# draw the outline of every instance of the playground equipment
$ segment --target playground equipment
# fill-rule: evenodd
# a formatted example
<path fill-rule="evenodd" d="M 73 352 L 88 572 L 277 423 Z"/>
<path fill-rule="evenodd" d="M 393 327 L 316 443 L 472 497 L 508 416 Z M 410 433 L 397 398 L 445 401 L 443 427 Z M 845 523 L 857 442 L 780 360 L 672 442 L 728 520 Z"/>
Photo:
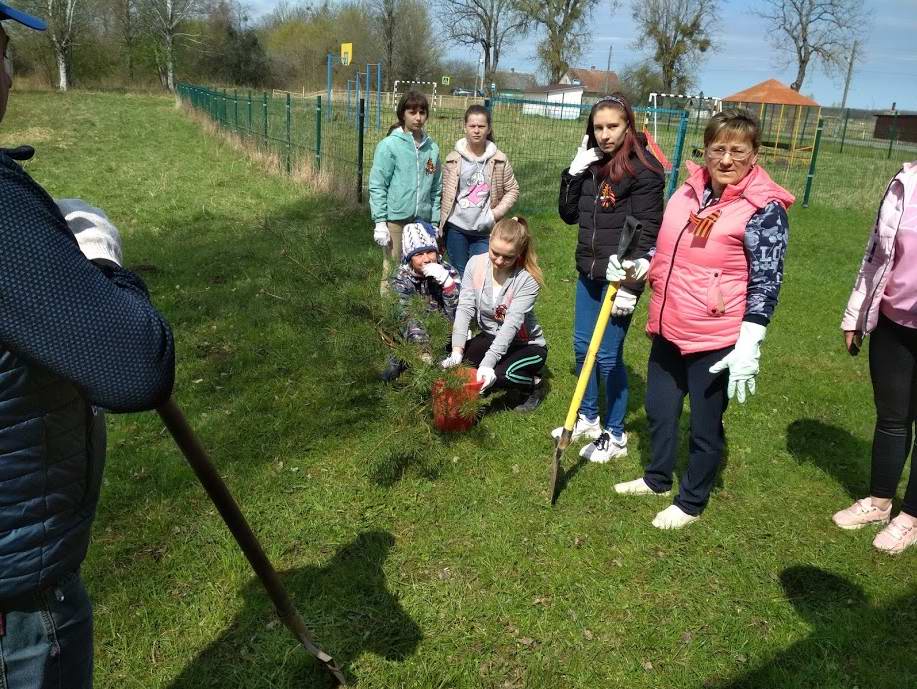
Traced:
<path fill-rule="evenodd" d="M 368 129 L 373 119 L 370 112 L 375 105 L 375 128 L 382 128 L 382 109 L 383 105 L 382 90 L 382 65 L 378 63 L 367 63 L 364 70 L 355 70 L 353 78 L 346 81 L 345 94 L 345 116 L 354 119 L 355 126 L 358 126 L 359 116 L 359 105 L 361 98 L 365 100 L 365 108 L 364 129 Z M 328 105 L 325 110 L 326 118 L 330 120 L 333 116 L 334 90 L 334 66 L 339 63 L 345 67 L 350 67 L 350 62 L 345 63 L 345 57 L 338 58 L 330 51 L 327 55 L 327 74 L 326 101 Z M 373 71 L 375 71 L 375 88 L 373 88 Z"/>
<path fill-rule="evenodd" d="M 734 107 L 742 107 L 757 116 L 761 137 L 759 155 L 763 162 L 777 159 L 791 167 L 795 162 L 809 163 L 814 145 L 815 130 L 822 108 L 817 102 L 793 90 L 774 79 L 769 79 L 723 99 L 724 103 Z"/>
<path fill-rule="evenodd" d="M 391 108 L 397 107 L 399 88 L 402 92 L 413 89 L 423 92 L 429 92 L 431 95 L 431 108 L 435 111 L 437 107 L 437 89 L 438 83 L 435 81 L 394 80 L 391 101 Z"/>

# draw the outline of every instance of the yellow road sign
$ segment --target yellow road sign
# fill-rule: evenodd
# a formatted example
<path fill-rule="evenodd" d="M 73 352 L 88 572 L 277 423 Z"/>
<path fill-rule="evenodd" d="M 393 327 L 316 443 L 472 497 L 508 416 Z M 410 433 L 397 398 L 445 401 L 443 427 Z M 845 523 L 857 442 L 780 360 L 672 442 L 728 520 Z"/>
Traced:
<path fill-rule="evenodd" d="M 353 43 L 342 43 L 340 48 L 341 52 L 341 61 L 342 65 L 348 65 L 351 63 L 353 54 Z"/>

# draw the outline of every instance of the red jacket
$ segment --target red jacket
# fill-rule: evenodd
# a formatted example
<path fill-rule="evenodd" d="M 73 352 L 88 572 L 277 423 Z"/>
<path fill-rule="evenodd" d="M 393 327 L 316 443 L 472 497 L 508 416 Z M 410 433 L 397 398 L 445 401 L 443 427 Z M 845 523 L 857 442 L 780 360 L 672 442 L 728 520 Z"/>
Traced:
<path fill-rule="evenodd" d="M 652 293 L 647 331 L 650 336 L 660 334 L 676 345 L 683 354 L 721 349 L 735 344 L 745 311 L 749 271 L 744 242 L 746 226 L 752 215 L 772 201 L 777 201 L 787 208 L 794 202 L 794 196 L 771 180 L 762 167 L 756 165 L 737 185 L 728 185 L 717 202 L 699 210 L 709 179 L 707 169 L 687 160 L 689 177 L 667 204 L 648 278 Z"/>

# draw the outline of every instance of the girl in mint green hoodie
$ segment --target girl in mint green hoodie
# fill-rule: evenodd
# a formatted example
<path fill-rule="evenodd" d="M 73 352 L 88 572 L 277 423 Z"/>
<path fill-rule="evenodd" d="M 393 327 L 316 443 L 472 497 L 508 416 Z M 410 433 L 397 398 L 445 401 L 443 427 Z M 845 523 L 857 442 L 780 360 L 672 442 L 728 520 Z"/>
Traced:
<path fill-rule="evenodd" d="M 441 190 L 441 168 L 438 145 L 426 135 L 423 128 L 428 118 L 429 106 L 427 99 L 423 94 L 415 91 L 407 91 L 400 100 L 397 109 L 398 124 L 394 125 L 387 136 L 376 146 L 369 180 L 370 208 L 375 225 L 373 235 L 375 242 L 383 248 L 383 274 L 380 289 L 384 295 L 388 290 L 388 281 L 394 268 L 399 264 L 401 256 L 401 238 L 404 225 L 417 220 L 427 221 L 435 227 L 439 225 Z"/>

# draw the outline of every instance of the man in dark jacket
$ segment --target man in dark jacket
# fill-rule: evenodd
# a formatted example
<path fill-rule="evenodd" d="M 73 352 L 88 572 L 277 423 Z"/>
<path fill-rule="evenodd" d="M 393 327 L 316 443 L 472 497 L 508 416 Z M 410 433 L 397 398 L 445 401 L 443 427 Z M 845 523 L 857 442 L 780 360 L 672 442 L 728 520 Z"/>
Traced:
<path fill-rule="evenodd" d="M 102 212 L 76 201 L 64 203 L 71 225 L 48 195 L 11 157 L 23 157 L 22 151 L 0 151 L 0 687 L 7 689 L 89 689 L 92 684 L 92 609 L 79 574 L 97 504 L 105 455 L 104 409 L 123 412 L 152 409 L 169 398 L 174 378 L 174 342 L 168 325 L 150 304 L 146 288 L 137 276 L 121 268 L 120 237 Z M 0 77 L 0 120 L 5 112 L 12 79 L 8 34 L 0 28 L 5 67 Z M 44 22 L 0 3 L 0 20 L 12 20 L 35 30 L 44 30 Z"/>

